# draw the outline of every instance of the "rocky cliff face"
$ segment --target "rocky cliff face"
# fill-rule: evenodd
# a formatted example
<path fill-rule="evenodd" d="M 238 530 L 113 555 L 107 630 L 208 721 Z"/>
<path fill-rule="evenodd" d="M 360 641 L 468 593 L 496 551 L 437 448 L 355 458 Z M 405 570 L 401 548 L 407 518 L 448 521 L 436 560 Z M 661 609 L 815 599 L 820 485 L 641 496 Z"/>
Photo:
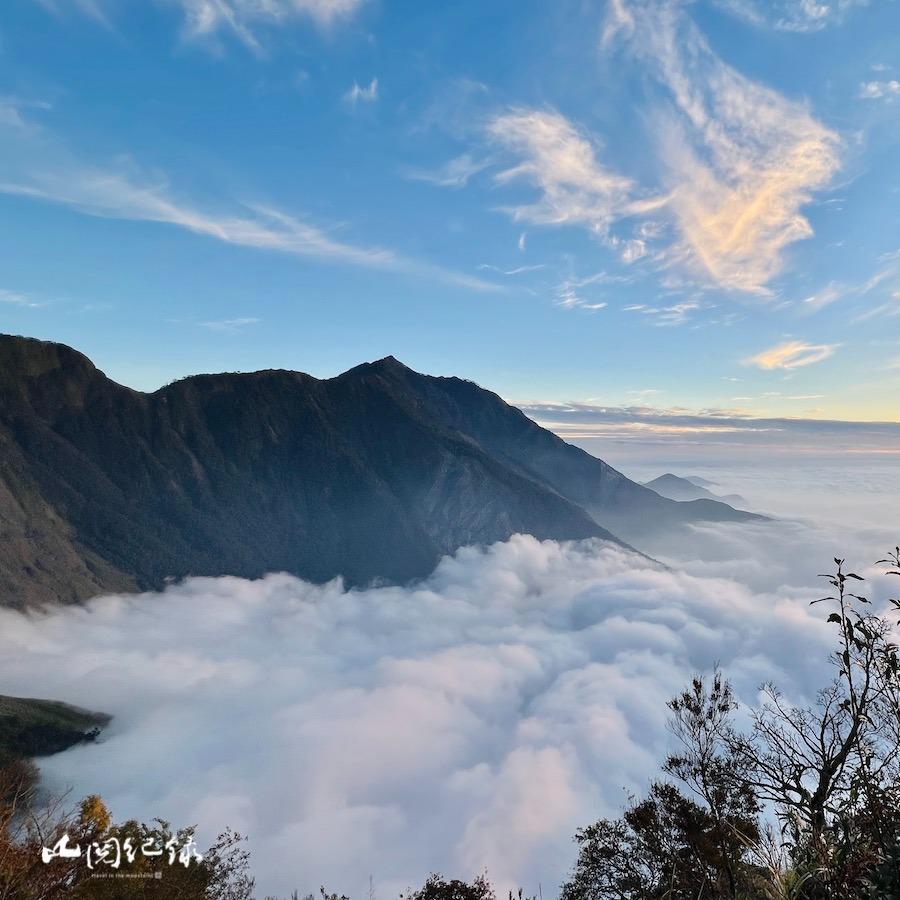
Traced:
<path fill-rule="evenodd" d="M 0 603 L 75 602 L 101 592 L 160 587 L 170 577 L 231 574 L 252 578 L 279 569 L 319 582 L 340 575 L 357 584 L 379 578 L 401 582 L 428 574 L 440 557 L 464 544 L 494 542 L 519 531 L 554 539 L 615 538 L 606 525 L 611 521 L 633 542 L 652 524 L 744 515 L 715 502 L 702 509 L 664 499 L 536 425 L 495 395 L 466 381 L 418 375 L 390 357 L 324 381 L 286 370 L 187 378 L 148 395 L 114 384 L 82 355 L 62 345 L 0 335 Z"/>

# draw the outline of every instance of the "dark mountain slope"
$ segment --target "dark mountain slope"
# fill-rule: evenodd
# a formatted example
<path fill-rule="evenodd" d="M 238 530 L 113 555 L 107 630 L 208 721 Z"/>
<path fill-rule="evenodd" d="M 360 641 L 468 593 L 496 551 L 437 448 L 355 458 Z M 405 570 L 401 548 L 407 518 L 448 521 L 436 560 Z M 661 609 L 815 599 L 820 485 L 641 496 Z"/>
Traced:
<path fill-rule="evenodd" d="M 327 382 L 284 371 L 191 377 L 148 395 L 111 382 L 82 355 L 64 346 L 0 335 L 0 583 L 2 603 L 16 605 L 45 600 L 70 602 L 102 591 L 162 586 L 166 578 L 193 574 L 257 576 L 272 570 L 285 570 L 320 582 L 341 573 L 353 584 L 380 577 L 401 582 L 428 573 L 440 556 L 468 543 L 497 541 L 519 531 L 561 539 L 611 536 L 580 507 L 540 480 L 496 457 L 471 436 L 430 415 L 428 404 L 411 389 L 361 367 Z"/>
<path fill-rule="evenodd" d="M 471 382 L 454 377 L 440 378 L 416 373 L 390 358 L 358 367 L 340 377 L 359 377 L 363 373 L 385 380 L 394 392 L 404 392 L 417 401 L 422 415 L 469 435 L 492 455 L 525 474 L 548 485 L 589 512 L 599 522 L 621 537 L 642 549 L 652 550 L 656 534 L 668 536 L 672 530 L 699 521 L 743 521 L 762 518 L 709 499 L 675 502 L 629 479 L 605 463 L 540 426 L 495 394 Z"/>
<path fill-rule="evenodd" d="M 22 757 L 42 756 L 60 752 L 79 743 L 93 740 L 110 719 L 108 715 L 88 711 L 59 702 L 49 700 L 0 696 L 0 765 Z"/>

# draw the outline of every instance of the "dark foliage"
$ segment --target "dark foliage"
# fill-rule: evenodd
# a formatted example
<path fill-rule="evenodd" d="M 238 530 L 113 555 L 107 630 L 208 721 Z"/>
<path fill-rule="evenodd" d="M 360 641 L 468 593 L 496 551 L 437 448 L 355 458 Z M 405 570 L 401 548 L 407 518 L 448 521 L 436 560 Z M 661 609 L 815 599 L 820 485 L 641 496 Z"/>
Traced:
<path fill-rule="evenodd" d="M 133 897 L 142 900 L 252 900 L 253 881 L 248 874 L 249 857 L 241 836 L 229 831 L 220 835 L 215 844 L 188 865 L 170 864 L 168 853 L 150 857 L 136 852 L 131 860 L 122 852 L 120 864 L 114 867 L 101 862 L 88 867 L 85 854 L 75 858 L 59 857 L 46 862 L 42 859 L 42 848 L 51 847 L 67 835 L 67 846 L 90 847 L 148 847 L 186 846 L 194 839 L 191 827 L 174 831 L 166 821 L 158 820 L 149 825 L 132 821 L 112 825 L 109 812 L 99 797 L 87 797 L 73 814 L 61 810 L 61 799 L 33 807 L 35 780 L 34 768 L 18 762 L 0 769 L 0 895 L 1 900 L 50 900 L 67 896 L 79 900 L 116 900 Z"/>
<path fill-rule="evenodd" d="M 669 704 L 672 729 L 680 748 L 664 762 L 663 770 L 673 781 L 654 783 L 646 799 L 634 802 L 619 820 L 602 820 L 576 834 L 580 854 L 572 874 L 562 889 L 563 900 L 893 900 L 900 897 L 900 653 L 891 639 L 891 621 L 872 613 L 868 599 L 851 588 L 865 580 L 835 559 L 835 571 L 826 577 L 833 593 L 813 602 L 831 605 L 826 619 L 836 627 L 835 676 L 810 707 L 794 707 L 773 684 L 764 686 L 764 702 L 751 712 L 752 727 L 744 733 L 732 722 L 736 703 L 724 678 L 717 670 L 707 684 L 699 676 Z M 900 576 L 900 547 L 883 560 L 889 575 Z M 763 825 L 767 810 L 777 816 L 778 830 Z M 892 608 L 900 613 L 900 600 L 891 600 Z"/>
<path fill-rule="evenodd" d="M 0 764 L 15 759 L 48 755 L 62 751 L 78 743 L 93 740 L 98 736 L 101 728 L 109 722 L 109 716 L 76 708 L 56 701 L 0 696 Z"/>
<path fill-rule="evenodd" d="M 495 894 L 485 875 L 478 876 L 470 883 L 459 880 L 445 880 L 440 874 L 432 873 L 428 878 L 423 886 L 416 890 L 411 890 L 401 896 L 401 900 L 495 900 Z"/>

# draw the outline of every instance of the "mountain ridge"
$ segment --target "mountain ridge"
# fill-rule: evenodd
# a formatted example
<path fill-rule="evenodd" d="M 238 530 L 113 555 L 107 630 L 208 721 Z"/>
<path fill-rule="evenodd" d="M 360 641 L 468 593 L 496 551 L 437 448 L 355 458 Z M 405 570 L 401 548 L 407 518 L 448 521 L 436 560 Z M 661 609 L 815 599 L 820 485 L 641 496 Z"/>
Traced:
<path fill-rule="evenodd" d="M 666 473 L 642 484 L 666 498 L 679 501 L 688 501 L 700 499 L 705 499 L 718 501 L 739 509 L 745 509 L 748 505 L 747 501 L 741 496 L 737 494 L 717 494 L 690 478 L 677 476 L 671 473 Z"/>
<path fill-rule="evenodd" d="M 640 519 L 652 514 L 660 521 L 746 518 L 720 503 L 705 511 L 663 499 L 537 425 L 494 394 L 459 378 L 438 378 L 414 372 L 392 357 L 361 364 L 328 380 L 285 369 L 188 376 L 147 394 L 115 383 L 76 349 L 35 339 L 0 335 L 0 603 L 18 606 L 47 602 L 79 602 L 96 593 L 160 588 L 172 577 L 230 574 L 253 578 L 278 569 L 320 582 L 342 574 L 351 585 L 382 579 L 400 583 L 427 575 L 442 556 L 466 544 L 492 543 L 519 531 L 561 540 L 594 537 L 621 543 L 640 533 Z"/>

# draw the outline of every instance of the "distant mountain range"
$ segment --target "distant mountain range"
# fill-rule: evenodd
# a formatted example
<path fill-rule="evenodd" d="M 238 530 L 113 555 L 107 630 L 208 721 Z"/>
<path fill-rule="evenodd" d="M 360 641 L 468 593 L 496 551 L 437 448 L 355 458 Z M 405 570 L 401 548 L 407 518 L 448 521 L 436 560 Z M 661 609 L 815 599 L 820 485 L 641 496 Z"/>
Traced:
<path fill-rule="evenodd" d="M 390 356 L 324 381 L 292 370 L 193 376 L 146 395 L 111 381 L 83 355 L 64 345 L 0 334 L 0 604 L 18 606 L 44 602 L 77 602 L 102 592 L 160 588 L 170 579 L 193 575 L 256 576 L 282 570 L 320 583 L 340 574 L 352 585 L 382 579 L 400 583 L 428 574 L 440 558 L 465 544 L 495 542 L 519 531 L 555 539 L 605 538 L 652 550 L 653 536 L 700 521 L 741 521 L 760 518 L 707 498 L 683 502 L 666 499 L 542 428 L 493 393 L 462 379 L 419 375 Z"/>
<path fill-rule="evenodd" d="M 748 502 L 738 494 L 718 495 L 707 488 L 714 484 L 696 476 L 690 477 L 681 477 L 668 473 L 643 484 L 662 496 L 677 501 L 690 501 L 704 499 L 720 501 L 739 508 L 747 508 Z"/>

